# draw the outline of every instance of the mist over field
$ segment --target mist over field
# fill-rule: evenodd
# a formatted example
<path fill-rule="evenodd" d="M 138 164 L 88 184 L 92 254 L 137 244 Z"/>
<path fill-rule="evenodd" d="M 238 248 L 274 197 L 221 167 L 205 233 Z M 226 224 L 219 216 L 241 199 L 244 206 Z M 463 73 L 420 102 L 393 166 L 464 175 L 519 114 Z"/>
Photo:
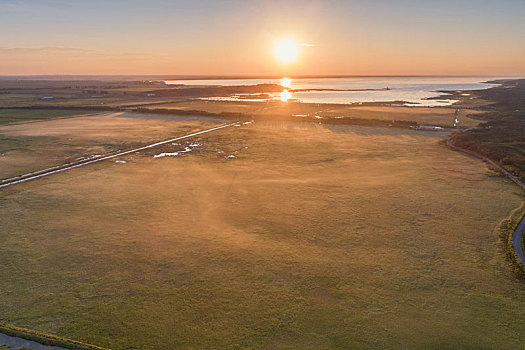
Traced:
<path fill-rule="evenodd" d="M 0 350 L 219 349 L 525 349 L 525 240 L 525 52 L 522 45 L 524 4 L 518 1 L 450 1 L 409 3 L 405 1 L 197 1 L 0 1 L 0 314 Z"/>

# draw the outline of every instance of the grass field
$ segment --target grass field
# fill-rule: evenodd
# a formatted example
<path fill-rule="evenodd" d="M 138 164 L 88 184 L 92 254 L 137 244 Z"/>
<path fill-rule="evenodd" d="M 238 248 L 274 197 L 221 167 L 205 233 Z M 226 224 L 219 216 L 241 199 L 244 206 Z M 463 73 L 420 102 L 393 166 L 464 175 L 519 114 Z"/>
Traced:
<path fill-rule="evenodd" d="M 8 189 L 0 193 L 0 250 L 0 321 L 118 349 L 221 348 L 280 348 L 325 349 L 331 348 L 516 349 L 524 348 L 525 298 L 522 282 L 512 275 L 493 230 L 506 214 L 521 203 L 516 188 L 501 178 L 487 176 L 485 164 L 449 150 L 438 141 L 444 135 L 389 128 L 353 127 L 264 122 L 227 129 L 192 141 L 194 150 L 178 157 L 152 158 L 154 154 L 179 150 L 184 143 L 126 157 L 127 164 L 102 163 Z"/>
<path fill-rule="evenodd" d="M 49 108 L 54 106 L 63 108 L 72 107 L 94 107 L 109 106 L 116 107 L 124 105 L 157 102 L 163 102 L 167 99 L 146 95 L 153 90 L 168 88 L 164 85 L 141 80 L 137 77 L 133 80 L 122 80 L 114 81 L 105 79 L 101 80 L 31 80 L 9 79 L 0 79 L 0 107 L 22 107 L 43 106 Z M 178 100 L 176 97 L 168 100 Z"/>
<path fill-rule="evenodd" d="M 29 109 L 0 109 L 0 126 L 7 124 L 24 123 L 34 121 L 39 121 L 56 118 L 67 117 L 79 115 L 83 115 L 90 114 L 90 111 L 68 110 L 59 110 L 45 109 L 41 110 Z"/>
<path fill-rule="evenodd" d="M 484 114 L 480 128 L 473 129 L 463 133 L 459 133 L 454 136 L 454 143 L 460 147 L 473 151 L 497 162 L 520 178 L 523 183 L 525 180 L 525 79 L 504 82 L 501 86 L 492 89 L 475 91 L 477 96 L 476 100 L 483 100 L 490 101 L 490 108 L 486 106 L 488 113 Z"/>
<path fill-rule="evenodd" d="M 212 126 L 222 122 L 218 119 L 169 116 L 141 115 L 129 113 L 99 113 L 95 115 L 35 123 L 0 126 L 0 179 L 22 174 L 74 161 L 81 157 L 87 157 L 135 147 L 149 143 L 167 139 Z M 25 118 L 15 113 L 8 116 L 13 119 L 18 121 Z M 57 116 L 53 112 L 48 116 Z M 148 118 L 147 120 L 138 117 Z"/>
<path fill-rule="evenodd" d="M 177 103 L 153 105 L 147 107 L 152 109 L 157 108 L 179 110 L 194 110 L 212 113 L 239 113 L 249 115 L 256 118 L 261 117 L 266 119 L 281 116 L 298 116 L 298 121 L 303 116 L 337 117 L 361 119 L 408 121 L 423 124 L 429 124 L 453 127 L 456 109 L 452 108 L 406 107 L 399 107 L 371 105 L 367 106 L 350 105 L 316 104 L 269 102 L 239 102 L 217 101 L 205 101 L 195 100 Z M 462 110 L 459 116 L 460 126 L 469 127 L 477 125 L 481 122 L 475 118 L 478 112 Z"/>

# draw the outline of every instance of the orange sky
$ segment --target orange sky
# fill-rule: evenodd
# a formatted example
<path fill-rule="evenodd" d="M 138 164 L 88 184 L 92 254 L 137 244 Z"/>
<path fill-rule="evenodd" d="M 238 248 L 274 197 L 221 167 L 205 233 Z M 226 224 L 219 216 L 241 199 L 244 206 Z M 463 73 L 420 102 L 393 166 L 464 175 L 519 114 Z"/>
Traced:
<path fill-rule="evenodd" d="M 5 0 L 0 3 L 0 75 L 21 74 L 162 74 L 237 75 L 404 75 L 525 75 L 525 27 L 522 23 L 525 13 L 525 2 L 515 0 L 401 1 L 318 1 L 171 1 L 99 1 L 29 0 L 24 2 Z M 300 46 L 299 60 L 288 65 L 282 65 L 274 59 L 273 50 L 276 41 L 284 37 L 289 37 L 308 46 Z"/>

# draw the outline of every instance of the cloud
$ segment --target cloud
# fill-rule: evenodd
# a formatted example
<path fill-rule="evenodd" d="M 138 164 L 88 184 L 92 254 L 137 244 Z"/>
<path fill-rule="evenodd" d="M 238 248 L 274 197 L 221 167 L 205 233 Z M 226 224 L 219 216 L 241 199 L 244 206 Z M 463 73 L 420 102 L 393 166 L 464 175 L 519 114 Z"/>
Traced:
<path fill-rule="evenodd" d="M 307 43 L 302 43 L 301 46 L 309 47 L 313 47 L 317 46 L 315 44 Z"/>
<path fill-rule="evenodd" d="M 72 47 L 62 47 L 45 46 L 43 47 L 0 47 L 0 55 L 7 56 L 44 55 L 78 57 L 120 57 L 143 58 L 148 56 L 142 53 L 120 52 L 107 51 L 103 50 Z"/>
<path fill-rule="evenodd" d="M 16 54 L 25 53 L 81 53 L 96 52 L 95 50 L 67 47 L 0 47 L 0 53 L 12 53 Z"/>

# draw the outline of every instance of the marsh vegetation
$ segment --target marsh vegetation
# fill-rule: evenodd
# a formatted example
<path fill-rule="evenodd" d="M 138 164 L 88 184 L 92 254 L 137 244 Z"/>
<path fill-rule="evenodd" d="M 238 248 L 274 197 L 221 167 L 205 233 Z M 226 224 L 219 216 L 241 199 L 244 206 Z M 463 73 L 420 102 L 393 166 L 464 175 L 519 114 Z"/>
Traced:
<path fill-rule="evenodd" d="M 356 347 L 397 348 L 402 344 L 414 348 L 480 347 L 519 348 L 523 343 L 521 332 L 525 304 L 520 282 L 510 272 L 493 229 L 521 200 L 515 188 L 505 180 L 488 176 L 484 164 L 449 150 L 439 142 L 441 135 L 398 129 L 262 122 L 224 130 L 195 140 L 200 148 L 181 157 L 153 158 L 154 152 L 128 156 L 125 164 L 100 164 L 8 189 L 1 193 L 0 226 L 4 248 L 0 260 L 2 321 L 111 348 L 185 348 L 230 347 L 253 348 L 297 347 L 304 348 Z M 171 152 L 182 145 L 168 145 L 157 152 Z"/>

